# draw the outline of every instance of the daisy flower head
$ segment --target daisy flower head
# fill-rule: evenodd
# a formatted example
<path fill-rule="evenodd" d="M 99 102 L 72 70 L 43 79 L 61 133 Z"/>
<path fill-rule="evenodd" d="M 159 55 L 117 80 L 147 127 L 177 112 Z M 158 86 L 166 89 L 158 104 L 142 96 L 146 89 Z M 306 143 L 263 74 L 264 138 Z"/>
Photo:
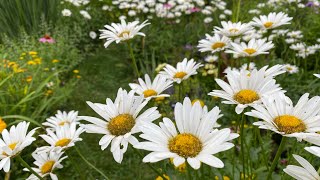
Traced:
<path fill-rule="evenodd" d="M 140 128 L 143 133 L 139 136 L 147 141 L 138 143 L 135 147 L 139 149 L 143 149 L 152 152 L 143 158 L 143 162 L 147 162 L 154 163 L 166 159 L 173 158 L 173 162 L 176 168 L 187 161 L 193 169 L 200 169 L 201 162 L 213 167 L 218 168 L 224 167 L 224 164 L 221 160 L 214 156 L 214 154 L 233 148 L 234 144 L 227 142 L 238 137 L 238 134 L 232 133 L 230 129 L 227 128 L 222 130 L 214 129 L 217 119 L 222 116 L 218 107 L 215 107 L 209 111 L 206 106 L 202 107 L 201 106 L 199 101 L 192 105 L 191 100 L 187 97 L 183 100 L 183 104 L 179 103 L 176 104 L 174 109 L 175 123 L 167 118 L 163 118 L 163 122 L 160 122 L 159 126 L 152 123 L 147 123 L 141 126 Z"/>
<path fill-rule="evenodd" d="M 252 25 L 255 26 L 259 27 L 263 29 L 272 29 L 286 24 L 290 24 L 290 22 L 292 19 L 292 17 L 288 17 L 288 15 L 282 12 L 277 13 L 273 12 L 271 13 L 269 13 L 268 16 L 264 15 L 260 15 L 260 17 L 259 18 L 255 17 L 253 19 Z"/>
<path fill-rule="evenodd" d="M 265 76 L 269 76 L 273 77 L 277 76 L 286 72 L 285 67 L 286 66 L 278 64 L 273 66 L 272 65 L 269 69 L 268 67 L 270 66 L 267 65 L 261 68 L 264 69 L 265 69 Z"/>
<path fill-rule="evenodd" d="M 142 95 L 147 99 L 162 97 L 168 97 L 171 95 L 167 94 L 160 94 L 164 91 L 170 87 L 171 87 L 173 82 L 162 75 L 157 75 L 152 83 L 151 80 L 148 74 L 145 74 L 145 82 L 144 80 L 140 78 L 138 79 L 139 83 L 139 84 L 134 83 L 130 83 L 129 85 L 131 89 L 135 91 L 138 95 Z"/>
<path fill-rule="evenodd" d="M 284 66 L 284 70 L 290 74 L 294 74 L 299 72 L 299 68 L 297 66 L 289 64 L 285 64 Z"/>
<path fill-rule="evenodd" d="M 269 54 L 269 52 L 268 51 L 274 47 L 274 43 L 273 45 L 272 41 L 266 42 L 266 39 L 261 39 L 255 40 L 257 39 L 251 39 L 248 43 L 242 42 L 240 44 L 232 42 L 231 41 L 231 45 L 230 49 L 229 49 L 224 52 L 235 54 L 241 57 L 251 57 L 256 56 L 262 54 Z"/>
<path fill-rule="evenodd" d="M 17 126 L 11 126 L 10 131 L 6 129 L 3 130 L 1 134 L 2 134 L 2 138 L 0 138 L 0 171 L 2 168 L 5 172 L 9 172 L 10 168 L 10 159 L 14 157 L 19 154 L 22 150 L 28 146 L 34 141 L 37 139 L 33 137 L 32 137 L 35 132 L 37 128 L 33 129 L 29 132 L 27 132 L 30 123 L 23 121 L 24 122 L 20 122 Z"/>
<path fill-rule="evenodd" d="M 51 146 L 44 146 L 39 148 L 39 151 L 50 151 L 48 150 L 59 148 L 66 149 L 75 145 L 75 142 L 82 141 L 82 138 L 78 137 L 84 132 L 84 129 L 81 127 L 76 128 L 77 124 L 73 123 L 68 126 L 59 126 L 55 128 L 55 132 L 50 129 L 46 129 L 47 133 L 47 134 L 42 135 L 38 135 L 41 137 Z"/>
<path fill-rule="evenodd" d="M 162 70 L 160 73 L 161 74 L 175 82 L 176 82 L 179 84 L 184 80 L 188 79 L 190 76 L 195 75 L 197 74 L 197 70 L 198 68 L 204 66 L 200 63 L 196 63 L 193 59 L 188 60 L 187 58 L 183 58 L 185 59 L 181 62 L 178 62 L 176 66 L 176 68 L 170 65 L 166 65 L 163 72 Z"/>
<path fill-rule="evenodd" d="M 61 157 L 63 156 L 63 152 L 61 148 L 57 150 L 51 150 L 47 152 L 36 152 L 32 154 L 33 158 L 35 159 L 34 164 L 38 167 L 34 168 L 35 167 L 32 168 L 36 173 L 42 177 L 50 176 L 52 180 L 58 180 L 58 177 L 52 172 L 56 169 L 60 169 L 64 167 L 63 166 L 61 163 L 63 160 L 67 158 L 67 156 Z M 38 180 L 38 178 L 33 174 L 26 179 L 29 180 Z M 29 171 L 28 169 L 24 169 L 25 171 Z"/>
<path fill-rule="evenodd" d="M 221 23 L 222 27 L 215 27 L 214 29 L 214 33 L 229 37 L 234 37 L 246 34 L 247 33 L 253 29 L 250 24 L 246 23 L 240 23 L 242 22 L 234 23 L 230 21 L 226 22 L 227 21 L 222 21 Z"/>
<path fill-rule="evenodd" d="M 62 111 L 58 110 L 57 112 L 58 113 L 54 115 L 56 116 L 52 116 L 46 119 L 46 122 L 42 123 L 43 125 L 48 127 L 52 130 L 54 131 L 57 127 L 69 125 L 73 123 L 79 124 L 78 123 L 79 119 L 78 115 L 78 111 L 69 111 L 71 112 Z"/>
<path fill-rule="evenodd" d="M 111 151 L 116 162 L 121 163 L 123 156 L 127 149 L 129 143 L 135 145 L 139 141 L 132 135 L 139 132 L 140 132 L 139 126 L 144 122 L 151 122 L 157 119 L 161 116 L 156 107 L 149 108 L 142 113 L 140 113 L 145 106 L 149 102 L 142 96 L 135 96 L 133 90 L 129 92 L 120 88 L 118 92 L 117 96 L 114 102 L 107 97 L 106 104 L 87 102 L 88 105 L 97 113 L 101 116 L 104 120 L 98 118 L 87 116 L 81 116 L 81 120 L 82 119 L 91 123 L 82 125 L 88 133 L 93 133 L 104 134 L 104 136 L 100 139 L 99 144 L 102 150 L 106 149 L 111 142 Z"/>
<path fill-rule="evenodd" d="M 124 19 L 121 19 L 121 23 L 112 23 L 111 25 L 107 25 L 103 26 L 107 29 L 101 30 L 100 29 L 101 34 L 100 35 L 100 39 L 106 39 L 106 41 L 104 45 L 106 49 L 112 42 L 116 41 L 114 42 L 118 43 L 124 41 L 125 41 L 129 40 L 135 37 L 136 35 L 145 36 L 145 34 L 141 32 L 139 32 L 142 28 L 150 24 L 151 23 L 147 23 L 147 20 L 142 23 L 143 24 L 138 25 L 139 23 L 139 21 L 137 21 L 126 23 Z"/>
<path fill-rule="evenodd" d="M 218 56 L 214 55 L 208 55 L 210 56 L 206 56 L 204 60 L 209 63 L 217 62 L 218 60 Z"/>
<path fill-rule="evenodd" d="M 227 37 L 225 36 L 221 36 L 218 34 L 213 35 L 215 36 L 211 36 L 208 34 L 206 34 L 206 39 L 203 39 L 199 41 L 199 45 L 196 47 L 198 47 L 200 52 L 205 52 L 209 51 L 209 52 L 213 53 L 217 52 L 222 51 L 226 48 L 227 48 L 231 40 Z"/>
<path fill-rule="evenodd" d="M 295 179 L 300 180 L 319 180 L 320 178 L 319 174 L 317 172 L 313 166 L 305 159 L 302 157 L 298 155 L 293 154 L 293 156 L 298 162 L 301 166 L 292 165 L 288 165 L 283 171 Z"/>
<path fill-rule="evenodd" d="M 261 103 L 261 98 L 265 96 L 269 96 L 281 92 L 281 88 L 271 76 L 265 76 L 266 70 L 263 68 L 259 70 L 252 70 L 249 75 L 247 70 L 242 70 L 230 70 L 226 72 L 226 76 L 229 84 L 219 79 L 216 79 L 217 84 L 223 89 L 221 90 L 213 90 L 209 95 L 223 98 L 224 99 L 223 103 L 228 104 L 235 104 L 237 105 L 235 109 L 236 113 L 240 114 L 246 107 Z"/>
<path fill-rule="evenodd" d="M 250 112 L 245 113 L 246 115 L 255 117 L 263 120 L 256 122 L 252 124 L 260 127 L 258 128 L 271 130 L 283 136 L 290 137 L 295 137 L 298 141 L 304 140 L 309 141 L 307 140 L 314 136 L 320 136 L 315 132 L 320 131 L 320 116 L 316 114 L 318 114 L 320 110 L 320 97 L 316 96 L 310 99 L 308 98 L 309 94 L 307 93 L 302 96 L 299 100 L 296 105 L 293 105 L 292 101 L 287 97 L 283 94 L 279 93 L 269 97 L 262 97 L 262 105 L 253 106 L 254 110 Z"/>

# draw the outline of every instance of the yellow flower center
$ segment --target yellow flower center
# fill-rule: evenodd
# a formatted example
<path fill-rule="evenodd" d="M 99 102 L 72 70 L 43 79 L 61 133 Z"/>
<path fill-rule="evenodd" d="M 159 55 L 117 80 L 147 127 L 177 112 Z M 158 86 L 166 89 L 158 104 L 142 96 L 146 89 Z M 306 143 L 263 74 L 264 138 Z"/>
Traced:
<path fill-rule="evenodd" d="M 118 36 L 121 38 L 125 36 L 123 35 L 125 35 L 129 36 L 130 32 L 131 31 L 125 31 L 121 32 Z"/>
<path fill-rule="evenodd" d="M 235 100 L 241 104 L 249 104 L 255 101 L 260 99 L 259 95 L 255 91 L 248 89 L 244 89 L 242 90 L 241 90 L 237 93 L 234 95 L 234 100 Z"/>
<path fill-rule="evenodd" d="M 199 102 L 202 108 L 203 107 L 204 107 L 205 104 L 204 101 L 203 101 L 199 99 L 195 99 L 191 102 L 193 106 L 196 102 Z"/>
<path fill-rule="evenodd" d="M 6 130 L 7 125 L 0 117 L 0 134 L 5 128 Z"/>
<path fill-rule="evenodd" d="M 165 177 L 165 179 L 164 179 L 160 176 L 159 176 L 154 180 L 170 180 L 170 177 L 168 175 L 164 174 L 163 173 L 163 177 Z"/>
<path fill-rule="evenodd" d="M 228 32 L 235 33 L 239 31 L 240 30 L 236 28 L 232 28 L 228 30 L 230 31 Z"/>
<path fill-rule="evenodd" d="M 117 136 L 124 135 L 129 132 L 133 128 L 135 124 L 135 120 L 132 115 L 128 114 L 121 114 L 115 117 L 110 120 L 107 126 L 107 128 L 111 134 Z"/>
<path fill-rule="evenodd" d="M 212 45 L 212 49 L 214 49 L 214 50 L 219 48 L 223 48 L 225 45 L 225 43 L 221 42 L 217 42 Z"/>
<path fill-rule="evenodd" d="M 52 171 L 52 168 L 55 163 L 55 161 L 51 161 L 53 160 L 45 162 L 41 168 L 41 173 L 44 174 L 45 174 Z"/>
<path fill-rule="evenodd" d="M 299 132 L 302 132 L 306 130 L 306 127 L 303 121 L 294 116 L 290 115 L 283 115 L 276 117 L 274 120 L 274 122 L 277 126 L 279 131 L 288 134 Z"/>
<path fill-rule="evenodd" d="M 145 98 L 152 96 L 158 95 L 157 94 L 157 92 L 156 91 L 152 89 L 147 89 L 149 90 L 145 90 L 143 93 Z"/>
<path fill-rule="evenodd" d="M 290 71 L 293 69 L 290 67 L 286 67 L 287 70 Z"/>
<path fill-rule="evenodd" d="M 244 53 L 245 52 L 250 55 L 256 52 L 256 50 L 251 48 L 246 48 L 248 49 L 244 49 Z"/>
<path fill-rule="evenodd" d="M 62 147 L 67 146 L 71 141 L 71 139 L 65 138 L 58 140 L 55 144 L 56 148 L 57 146 Z"/>
<path fill-rule="evenodd" d="M 165 97 L 158 97 L 154 99 L 156 100 L 154 101 L 159 102 L 165 100 Z"/>
<path fill-rule="evenodd" d="M 195 136 L 191 134 L 187 133 L 182 133 L 184 134 L 180 134 L 170 140 L 169 139 L 168 147 L 171 152 L 176 153 L 180 156 L 187 158 L 188 157 L 194 157 L 198 155 L 202 149 L 202 142 Z"/>
<path fill-rule="evenodd" d="M 264 27 L 267 28 L 271 27 L 273 24 L 273 22 L 266 22 L 265 24 L 264 22 Z"/>
<path fill-rule="evenodd" d="M 174 78 L 180 78 L 181 79 L 187 75 L 187 73 L 185 72 L 177 72 L 174 76 Z"/>
<path fill-rule="evenodd" d="M 11 143 L 8 147 L 12 150 L 14 150 L 15 146 L 16 148 L 17 143 L 18 142 L 14 143 Z"/>
<path fill-rule="evenodd" d="M 65 126 L 63 125 L 68 124 L 70 123 L 66 120 L 65 121 L 61 121 L 61 122 L 57 124 L 60 126 Z"/>

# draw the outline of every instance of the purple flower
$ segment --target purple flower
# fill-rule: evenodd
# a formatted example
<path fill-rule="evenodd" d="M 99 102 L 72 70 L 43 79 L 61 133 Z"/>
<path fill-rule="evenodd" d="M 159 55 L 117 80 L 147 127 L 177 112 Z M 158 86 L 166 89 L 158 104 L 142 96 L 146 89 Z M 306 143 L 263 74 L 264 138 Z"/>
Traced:
<path fill-rule="evenodd" d="M 162 7 L 169 9 L 173 6 L 167 3 L 162 5 L 164 6 Z"/>
<path fill-rule="evenodd" d="M 192 8 L 188 10 L 192 13 L 197 12 L 198 12 L 202 9 L 195 7 Z"/>
<path fill-rule="evenodd" d="M 45 36 L 39 39 L 39 42 L 46 43 L 55 43 L 55 40 L 51 37 L 49 35 L 45 35 Z"/>

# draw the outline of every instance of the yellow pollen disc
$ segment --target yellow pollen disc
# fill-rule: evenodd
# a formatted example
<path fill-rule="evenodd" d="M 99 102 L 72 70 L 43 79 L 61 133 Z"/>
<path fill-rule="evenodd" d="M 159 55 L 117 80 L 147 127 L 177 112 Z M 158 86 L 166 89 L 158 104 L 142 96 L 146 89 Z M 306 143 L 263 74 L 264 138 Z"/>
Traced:
<path fill-rule="evenodd" d="M 225 43 L 221 42 L 217 42 L 212 45 L 212 49 L 214 49 L 214 50 L 219 48 L 223 48 L 225 45 Z"/>
<path fill-rule="evenodd" d="M 152 89 L 147 89 L 149 90 L 145 90 L 143 93 L 145 98 L 152 96 L 158 95 L 157 94 L 157 92 L 156 91 Z"/>
<path fill-rule="evenodd" d="M 57 146 L 62 147 L 67 146 L 71 141 L 71 139 L 65 138 L 58 140 L 55 144 L 56 148 Z"/>
<path fill-rule="evenodd" d="M 188 157 L 194 157 L 198 155 L 202 149 L 202 142 L 195 136 L 191 134 L 187 133 L 183 133 L 176 136 L 170 140 L 169 139 L 168 147 L 171 152 L 176 153 L 180 156 L 187 158 Z"/>
<path fill-rule="evenodd" d="M 183 72 L 177 72 L 174 76 L 174 78 L 178 78 L 182 79 L 183 77 L 187 75 L 187 73 Z"/>
<path fill-rule="evenodd" d="M 68 122 L 65 121 L 63 121 L 58 124 L 59 126 L 63 126 Z"/>
<path fill-rule="evenodd" d="M 248 49 L 244 49 L 244 52 L 248 53 L 250 55 L 256 52 L 256 50 L 251 48 L 246 48 Z"/>
<path fill-rule="evenodd" d="M 15 146 L 16 148 L 17 143 L 18 142 L 14 143 L 11 143 L 9 146 L 10 149 L 13 150 L 14 150 Z"/>
<path fill-rule="evenodd" d="M 130 33 L 130 31 L 124 31 L 122 32 L 118 35 L 118 36 L 122 38 L 123 36 L 124 38 L 125 33 L 128 37 Z"/>
<path fill-rule="evenodd" d="M 285 68 L 289 71 L 291 71 L 293 69 L 290 67 Z"/>
<path fill-rule="evenodd" d="M 52 168 L 55 162 L 56 161 L 49 161 L 45 162 L 41 168 L 41 173 L 44 174 L 45 174 L 52 171 Z"/>
<path fill-rule="evenodd" d="M 0 117 L 0 134 L 5 128 L 6 130 L 7 125 Z"/>
<path fill-rule="evenodd" d="M 236 28 L 232 28 L 228 30 L 230 31 L 228 32 L 235 33 L 239 31 L 240 30 Z"/>
<path fill-rule="evenodd" d="M 274 122 L 277 126 L 279 131 L 288 134 L 299 132 L 302 132 L 306 130 L 306 127 L 303 121 L 294 116 L 290 115 L 281 115 L 283 116 L 279 116 L 274 119 Z"/>
<path fill-rule="evenodd" d="M 107 126 L 107 128 L 111 134 L 117 136 L 124 135 L 129 132 L 130 132 L 132 128 L 133 128 L 135 124 L 135 120 L 132 115 L 128 114 L 121 114 L 115 117 L 110 120 Z"/>
<path fill-rule="evenodd" d="M 199 99 L 195 99 L 191 102 L 193 106 L 196 102 L 199 102 L 202 108 L 203 107 L 204 107 L 205 104 L 204 101 L 203 101 Z"/>
<path fill-rule="evenodd" d="M 273 24 L 273 22 L 266 22 L 265 24 L 264 22 L 264 27 L 267 28 L 271 27 Z"/>
<path fill-rule="evenodd" d="M 234 95 L 234 100 L 235 100 L 241 104 L 249 104 L 255 101 L 260 99 L 259 95 L 254 91 L 249 89 L 244 89 L 240 91 Z"/>

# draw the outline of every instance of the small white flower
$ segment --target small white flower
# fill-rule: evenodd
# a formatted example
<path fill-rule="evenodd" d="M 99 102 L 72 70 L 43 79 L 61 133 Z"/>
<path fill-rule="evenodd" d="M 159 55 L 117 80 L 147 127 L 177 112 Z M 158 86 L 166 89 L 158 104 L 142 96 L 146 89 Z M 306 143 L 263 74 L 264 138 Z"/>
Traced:
<path fill-rule="evenodd" d="M 91 32 L 90 30 L 89 35 L 91 39 L 96 39 L 97 35 L 96 32 L 92 31 Z"/>
<path fill-rule="evenodd" d="M 55 128 L 72 124 L 72 123 L 76 123 L 77 124 L 79 120 L 78 113 L 78 111 L 74 111 L 66 112 L 65 111 L 61 112 L 59 109 L 56 115 L 55 113 L 55 116 L 50 117 L 45 120 L 48 122 L 41 123 L 45 126 L 49 126 L 52 131 L 55 131 Z"/>
<path fill-rule="evenodd" d="M 209 52 L 213 53 L 217 52 L 222 51 L 229 46 L 230 40 L 228 37 L 224 36 L 221 37 L 220 35 L 216 34 L 213 36 L 208 35 L 210 34 L 206 34 L 206 39 L 203 39 L 199 41 L 199 45 L 196 47 L 198 47 L 200 52 L 205 52 L 209 51 Z"/>
<path fill-rule="evenodd" d="M 281 26 L 281 25 L 290 24 L 290 22 L 292 19 L 292 17 L 288 17 L 288 15 L 282 12 L 277 13 L 273 12 L 271 13 L 269 13 L 267 17 L 266 15 L 261 15 L 259 18 L 255 17 L 253 19 L 252 25 L 259 27 L 263 29 L 272 29 Z"/>
<path fill-rule="evenodd" d="M 91 18 L 90 14 L 86 11 L 84 10 L 82 10 L 81 9 L 80 14 L 84 16 L 83 17 L 87 19 L 91 19 Z"/>
<path fill-rule="evenodd" d="M 209 23 L 213 21 L 214 20 L 210 17 L 206 17 L 204 20 L 204 23 L 208 24 Z"/>
<path fill-rule="evenodd" d="M 214 32 L 221 35 L 229 37 L 233 37 L 238 36 L 245 34 L 249 31 L 253 29 L 252 28 L 250 24 L 244 23 L 242 24 L 241 22 L 235 23 L 230 22 L 232 21 L 225 22 L 227 21 L 223 21 L 221 22 L 222 28 L 218 27 L 216 27 L 214 28 Z"/>
<path fill-rule="evenodd" d="M 314 74 L 314 76 L 317 76 L 315 77 L 320 78 L 320 74 Z"/>
<path fill-rule="evenodd" d="M 209 63 L 217 62 L 218 58 L 218 56 L 214 55 L 208 55 L 210 56 L 206 56 L 204 60 Z"/>
<path fill-rule="evenodd" d="M 298 73 L 299 69 L 297 66 L 289 64 L 285 64 L 284 66 L 284 70 L 285 70 L 290 74 Z"/>
<path fill-rule="evenodd" d="M 72 12 L 68 9 L 63 9 L 61 13 L 62 13 L 63 16 L 68 16 L 68 17 L 72 15 Z"/>
<path fill-rule="evenodd" d="M 302 167 L 293 165 L 288 165 L 283 171 L 292 177 L 298 180 L 319 180 L 320 178 L 320 177 L 317 172 L 311 164 L 305 159 L 298 155 L 293 154 L 293 156 L 298 162 Z"/>
<path fill-rule="evenodd" d="M 266 39 L 261 39 L 255 40 L 257 39 L 251 39 L 247 44 L 243 42 L 242 42 L 239 44 L 231 42 L 231 47 L 230 49 L 225 51 L 226 53 L 230 53 L 237 54 L 244 57 L 249 56 L 249 57 L 256 56 L 262 54 L 269 54 L 269 52 L 268 51 L 274 47 L 274 45 L 271 41 L 267 42 L 266 43 Z"/>

